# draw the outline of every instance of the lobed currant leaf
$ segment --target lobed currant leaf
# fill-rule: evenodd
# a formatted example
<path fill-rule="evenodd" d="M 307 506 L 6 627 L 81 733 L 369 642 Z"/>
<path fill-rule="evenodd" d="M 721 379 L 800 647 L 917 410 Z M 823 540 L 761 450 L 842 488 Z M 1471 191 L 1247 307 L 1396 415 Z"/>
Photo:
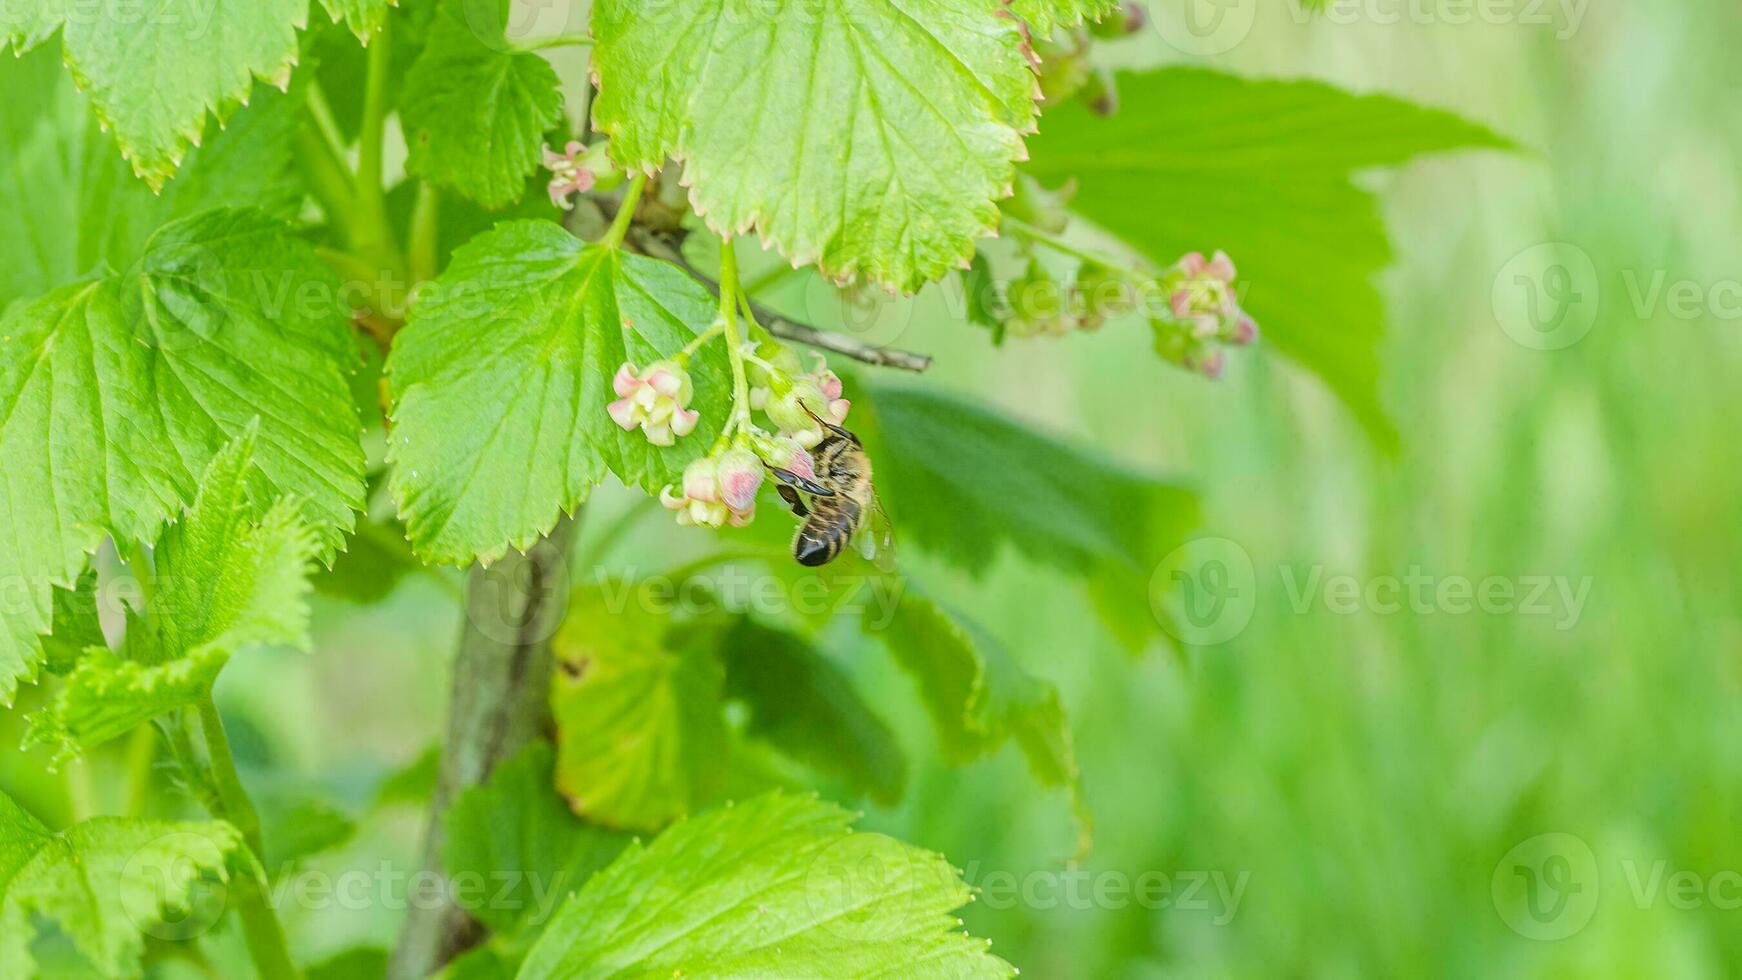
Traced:
<path fill-rule="evenodd" d="M 550 64 L 537 54 L 513 49 L 502 37 L 508 3 L 479 3 L 468 0 L 443 0 L 421 53 L 408 72 L 399 104 L 408 148 L 407 172 L 451 189 L 490 209 L 512 205 L 523 192 L 526 177 L 538 167 L 543 134 L 563 120 L 558 77 Z M 494 14 L 494 22 L 480 22 L 486 10 Z"/>
<path fill-rule="evenodd" d="M 1122 0 L 1010 0 L 1010 10 L 1029 25 L 1036 40 L 1048 38 L 1058 29 L 1078 26 L 1086 20 L 1097 20 L 1119 7 Z"/>
<path fill-rule="evenodd" d="M 1071 732 L 1057 688 L 1028 674 L 995 639 L 973 622 L 950 611 L 908 585 L 900 595 L 895 614 L 878 627 L 868 623 L 867 631 L 882 640 L 898 663 L 917 679 L 921 698 L 932 717 L 947 759 L 955 764 L 967 763 L 994 751 L 1014 738 L 1037 780 L 1044 786 L 1066 788 L 1078 825 L 1080 853 L 1088 849 L 1093 823 L 1084 798 Z"/>
<path fill-rule="evenodd" d="M 0 43 L 9 42 L 20 53 L 46 40 L 58 25 L 62 34 L 63 58 L 136 173 L 156 190 L 174 175 L 190 145 L 199 144 L 208 113 L 222 122 L 251 98 L 256 77 L 286 89 L 298 54 L 297 31 L 306 25 L 308 0 L 215 0 L 203 5 L 128 5 L 98 10 L 79 0 L 42 0 L 36 3 L 10 3 L 0 7 Z"/>
<path fill-rule="evenodd" d="M 102 976 L 138 975 L 147 930 L 186 914 L 201 881 L 227 882 L 235 876 L 258 876 L 260 871 L 237 830 L 223 822 L 177 822 L 101 817 L 87 820 L 59 833 L 51 832 L 4 793 L 0 793 L 0 976 L 23 977 L 35 975 L 31 943 L 44 922 L 53 922 Z"/>
<path fill-rule="evenodd" d="M 971 892 L 943 857 L 877 833 L 853 833 L 850 813 L 814 799 L 768 794 L 677 823 L 646 846 L 636 842 L 565 904 L 528 955 L 518 975 L 523 980 L 579 976 L 699 977 L 763 976 L 857 978 L 896 976 L 919 978 L 1010 978 L 1013 968 L 990 953 L 985 942 L 956 931 L 952 911 L 970 901 Z"/>
<path fill-rule="evenodd" d="M 1072 104 L 1048 113 L 1045 132 L 1033 142 L 1029 171 L 1049 182 L 1078 180 L 1074 209 L 1128 242 L 1160 267 L 1209 244 L 1239 258 L 1244 291 L 1240 303 L 1262 326 L 1267 342 L 1321 376 L 1382 446 L 1395 444 L 1395 432 L 1379 401 L 1379 351 L 1385 314 L 1372 280 L 1392 255 L 1375 199 L 1351 180 L 1353 170 L 1402 164 L 1417 155 L 1463 148 L 1512 148 L 1507 140 L 1458 116 L 1388 97 L 1355 95 L 1318 82 L 1251 80 L 1205 70 L 1179 67 L 1119 76 L 1120 93 L 1133 104 L 1167 107 L 1166 111 L 1122 113 L 1108 120 Z M 1165 200 L 1163 208 L 1132 208 L 1132 200 Z"/>
<path fill-rule="evenodd" d="M 975 239 L 992 232 L 998 218 L 993 200 L 1008 193 L 1025 132 L 1033 130 L 1035 86 L 1019 26 L 998 0 L 895 0 L 874 4 L 746 0 L 602 0 L 594 5 L 596 124 L 612 137 L 611 152 L 626 167 L 652 172 L 671 156 L 683 161 L 692 204 L 715 231 L 731 236 L 753 229 L 796 264 L 815 264 L 840 281 L 860 278 L 908 293 L 970 260 Z"/>
<path fill-rule="evenodd" d="M 195 702 L 208 693 L 220 669 L 237 649 L 266 644 L 307 645 L 309 572 L 319 543 L 300 518 L 295 500 L 282 500 L 263 510 L 250 499 L 249 488 L 258 432 L 252 425 L 243 435 L 215 456 L 184 519 L 167 528 L 152 554 L 154 588 L 143 617 L 131 617 L 125 642 L 119 653 L 95 646 L 72 669 L 46 709 L 31 716 L 27 743 L 53 745 L 62 759 L 117 736 L 154 717 Z"/>
<path fill-rule="evenodd" d="M 728 742 L 721 718 L 720 667 L 704 646 L 674 642 L 665 614 L 630 601 L 627 606 L 611 599 L 631 600 L 633 586 L 626 582 L 579 589 L 572 597 L 566 622 L 551 644 L 558 668 L 552 685 L 551 704 L 557 730 L 556 785 L 575 813 L 611 828 L 654 831 L 692 810 L 702 799 Z"/>
<path fill-rule="evenodd" d="M 397 5 L 395 0 L 322 0 L 322 5 L 334 22 L 345 24 L 358 39 L 367 44 L 372 35 L 385 23 L 390 7 Z"/>
<path fill-rule="evenodd" d="M 520 221 L 502 224 L 458 250 L 449 266 L 411 312 L 388 363 L 395 407 L 390 453 L 393 492 L 416 551 L 427 560 L 452 563 L 496 559 L 510 547 L 525 549 L 556 522 L 559 512 L 576 508 L 608 471 L 651 492 L 678 479 L 685 465 L 712 445 L 728 418 L 731 388 L 723 344 L 714 341 L 698 350 L 689 362 L 700 426 L 670 447 L 652 446 L 640 432 L 625 432 L 609 416 L 613 373 L 626 361 L 643 365 L 678 352 L 712 321 L 717 303 L 700 284 L 669 263 L 581 242 L 552 222 Z"/>
<path fill-rule="evenodd" d="M 497 766 L 485 783 L 467 789 L 457 796 L 443 817 L 445 842 L 441 866 L 450 879 L 471 874 L 490 884 L 492 897 L 474 910 L 478 919 L 499 935 L 513 935 L 518 929 L 539 927 L 548 920 L 558 899 L 574 892 L 596 871 L 612 861 L 627 841 L 627 836 L 576 819 L 554 788 L 554 756 L 550 744 L 538 740 Z"/>
<path fill-rule="evenodd" d="M 326 556 L 335 551 L 362 502 L 363 462 L 358 423 L 340 366 L 354 355 L 344 322 L 336 311 L 337 283 L 308 247 L 289 237 L 278 223 L 253 212 L 212 211 L 165 226 L 130 272 L 75 284 L 12 305 L 0 320 L 0 457 L 8 461 L 0 485 L 0 700 L 9 702 L 19 680 L 35 678 L 42 656 L 38 636 L 50 626 L 52 589 L 74 584 L 90 553 L 107 534 L 126 542 L 154 540 L 163 521 L 190 498 L 215 452 L 259 419 L 258 450 L 249 483 L 262 495 L 295 495 Z"/>

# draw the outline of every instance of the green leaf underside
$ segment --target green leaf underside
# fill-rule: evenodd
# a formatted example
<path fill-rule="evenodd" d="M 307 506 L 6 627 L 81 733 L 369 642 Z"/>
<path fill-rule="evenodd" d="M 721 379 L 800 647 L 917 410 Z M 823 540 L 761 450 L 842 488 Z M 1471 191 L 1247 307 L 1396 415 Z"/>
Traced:
<path fill-rule="evenodd" d="M 952 911 L 970 900 L 970 891 L 943 857 L 879 834 L 851 832 L 848 812 L 811 799 L 772 793 L 678 823 L 647 845 L 633 844 L 562 908 L 528 956 L 519 974 L 522 980 L 592 976 L 719 978 L 744 976 L 817 977 L 1008 978 L 1015 971 L 990 953 L 986 942 L 955 931 Z"/>
<path fill-rule="evenodd" d="M 999 0 L 890 0 L 880 3 L 737 0 L 602 0 L 594 5 L 595 67 L 600 84 L 595 125 L 613 137 L 612 154 L 626 166 L 651 172 L 670 156 L 683 160 L 693 206 L 717 233 L 737 235 L 753 228 L 795 264 L 816 264 L 839 281 L 862 278 L 906 293 L 970 261 L 974 240 L 991 232 L 998 218 L 993 201 L 1009 192 L 1014 162 L 1022 157 L 1022 134 L 1033 130 L 1035 78 L 1027 63 L 1021 30 Z"/>
<path fill-rule="evenodd" d="M 1049 37 L 1058 29 L 1077 26 L 1087 19 L 1096 21 L 1120 6 L 1120 0 L 1010 0 L 1010 10 L 1028 24 L 1037 40 Z"/>
<path fill-rule="evenodd" d="M 127 273 L 62 288 L 11 306 L 0 323 L 0 484 L 0 583 L 5 583 L 9 614 L 0 628 L 0 700 L 9 701 L 19 679 L 34 679 L 41 655 L 37 635 L 49 628 L 52 586 L 71 586 L 105 533 L 125 542 L 153 540 L 163 520 L 190 498 L 212 454 L 259 418 L 254 488 L 264 496 L 294 495 L 321 539 L 323 555 L 335 551 L 362 502 L 363 463 L 358 424 L 340 366 L 355 353 L 337 306 L 338 283 L 306 246 L 287 236 L 278 223 L 253 212 L 215 211 L 176 222 L 157 233 L 140 263 Z"/>
<path fill-rule="evenodd" d="M 921 698 L 933 719 L 945 756 L 954 764 L 967 763 L 997 750 L 1014 737 L 1038 783 L 1068 789 L 1079 830 L 1079 852 L 1087 850 L 1093 824 L 1084 799 L 1070 728 L 1056 687 L 1027 673 L 1000 644 L 972 622 L 950 612 L 909 586 L 901 597 L 895 616 L 880 629 L 867 630 L 882 639 L 899 664 L 916 678 Z"/>
<path fill-rule="evenodd" d="M 55 588 L 52 597 L 52 630 L 43 640 L 46 667 L 54 674 L 65 674 L 73 668 L 88 648 L 103 646 L 106 641 L 98 612 L 96 591 L 98 579 L 95 570 L 86 570 L 72 589 Z"/>
<path fill-rule="evenodd" d="M 670 642 L 665 616 L 638 603 L 627 582 L 618 587 L 608 584 L 576 590 L 564 625 L 552 643 L 558 669 L 552 683 L 551 704 L 557 730 L 556 785 L 575 813 L 608 827 L 652 831 L 691 811 L 721 774 L 718 764 L 728 750 L 721 715 L 719 665 L 704 646 Z"/>
<path fill-rule="evenodd" d="M 843 671 L 799 635 L 762 626 L 743 616 L 725 628 L 719 642 L 719 654 L 725 669 L 725 695 L 750 707 L 747 735 L 769 742 L 788 755 L 816 769 L 842 777 L 858 792 L 888 806 L 899 801 L 905 778 L 906 762 L 890 728 L 866 706 Z"/>
<path fill-rule="evenodd" d="M 542 136 L 563 119 L 558 77 L 550 64 L 537 54 L 515 50 L 501 37 L 508 4 L 447 0 L 441 6 L 424 49 L 407 74 L 400 104 L 408 148 L 407 172 L 453 190 L 491 209 L 511 205 L 523 192 L 526 177 L 539 166 Z M 493 7 L 497 9 L 495 23 L 472 23 Z"/>
<path fill-rule="evenodd" d="M 1072 104 L 1048 113 L 1043 134 L 1032 141 L 1029 171 L 1050 184 L 1076 177 L 1079 187 L 1073 209 L 1120 236 L 1159 265 L 1168 265 L 1188 251 L 1226 250 L 1239 266 L 1243 307 L 1258 320 L 1267 342 L 1323 378 L 1383 446 L 1395 442 L 1395 432 L 1379 401 L 1378 365 L 1384 306 L 1371 281 L 1392 255 L 1375 199 L 1350 181 L 1352 170 L 1401 164 L 1419 154 L 1465 148 L 1512 148 L 1508 140 L 1448 113 L 1387 97 L 1355 95 L 1317 82 L 1257 81 L 1186 67 L 1120 77 L 1121 100 L 1155 111 L 1127 112 L 1106 120 Z M 1165 208 L 1132 208 L 1133 200 L 1165 200 Z"/>
<path fill-rule="evenodd" d="M 457 251 L 450 265 L 413 310 L 388 363 L 395 404 L 390 454 L 393 494 L 418 554 L 427 560 L 460 564 L 501 557 L 511 547 L 524 550 L 555 524 L 560 511 L 573 511 L 608 471 L 651 492 L 680 479 L 683 467 L 711 447 L 729 414 L 730 386 L 723 343 L 711 341 L 688 362 L 701 424 L 671 448 L 653 447 L 640 430 L 625 432 L 608 415 L 612 375 L 625 359 L 640 368 L 678 351 L 711 323 L 717 303 L 701 285 L 671 264 L 582 242 L 551 222 L 520 221 L 502 224 Z"/>
<path fill-rule="evenodd" d="M 297 31 L 306 25 L 308 0 L 213 0 L 206 4 L 127 5 L 98 12 L 79 0 L 42 0 L 36 3 L 11 3 L 0 8 L 0 38 L 22 51 L 45 40 L 60 25 L 65 61 L 137 173 L 156 189 L 175 173 L 189 147 L 200 139 L 208 112 L 221 121 L 249 100 L 256 76 L 286 88 L 297 57 Z"/>
<path fill-rule="evenodd" d="M 63 758 L 119 735 L 156 716 L 195 702 L 207 693 L 228 656 L 245 647 L 264 644 L 308 645 L 307 577 L 319 543 L 301 521 L 295 501 L 281 500 L 257 517 L 259 508 L 250 502 L 248 484 L 257 436 L 252 429 L 213 458 L 187 517 L 168 528 L 153 553 L 153 589 L 144 617 L 131 620 L 125 644 L 118 654 L 99 647 L 88 650 L 45 710 L 32 715 L 28 743 L 56 746 Z"/>
<path fill-rule="evenodd" d="M 43 46 L 20 58 L 0 58 L 0 89 L 9 95 L 0 105 L 0 131 L 9 150 L 7 165 L 0 168 L 0 212 L 10 218 L 9 234 L 0 238 L 0 307 L 110 268 L 125 269 L 139 258 L 151 233 L 166 222 L 214 207 L 251 206 L 283 218 L 293 217 L 302 195 L 290 170 L 292 144 L 300 118 L 294 98 L 268 89 L 220 128 L 210 123 L 203 146 L 191 152 L 176 177 L 157 194 L 132 174 L 61 67 L 58 52 Z"/>
<path fill-rule="evenodd" d="M 373 33 L 385 22 L 390 7 L 397 4 L 391 0 L 322 0 L 323 6 L 334 22 L 342 22 L 361 40 L 366 44 Z"/>
<path fill-rule="evenodd" d="M 1147 575 L 1166 550 L 1156 551 L 1163 530 L 1189 524 L 1195 517 L 1196 499 L 1193 492 L 1026 426 L 994 410 L 945 392 L 902 385 L 859 383 L 853 420 L 874 456 L 879 489 L 903 538 L 910 538 L 975 574 L 987 570 L 1002 546 L 1010 545 L 1030 558 L 1073 573 L 1090 574 L 1108 564 Z"/>
<path fill-rule="evenodd" d="M 469 875 L 484 883 L 486 900 L 470 911 L 484 924 L 499 934 L 512 935 L 517 928 L 541 925 L 555 909 L 556 902 L 577 890 L 590 875 L 610 862 L 625 845 L 627 837 L 576 819 L 553 788 L 553 753 L 550 744 L 537 741 L 497 767 L 486 783 L 459 794 L 444 816 L 446 843 L 442 853 L 442 867 L 450 879 Z"/>
<path fill-rule="evenodd" d="M 144 942 L 143 931 L 186 912 L 200 881 L 229 881 L 232 875 L 258 873 L 237 830 L 220 822 L 176 822 L 99 818 L 80 823 L 61 833 L 51 832 L 4 794 L 0 794 L 0 976 L 23 977 L 34 975 L 30 946 L 40 920 L 54 921 L 102 976 L 137 975 Z"/>

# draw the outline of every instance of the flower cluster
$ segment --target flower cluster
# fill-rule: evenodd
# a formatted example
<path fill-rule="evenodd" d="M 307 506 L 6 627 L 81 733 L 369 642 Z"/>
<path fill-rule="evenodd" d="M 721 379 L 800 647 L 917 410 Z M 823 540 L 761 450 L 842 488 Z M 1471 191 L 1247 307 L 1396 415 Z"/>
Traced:
<path fill-rule="evenodd" d="M 623 180 L 623 172 L 607 157 L 606 150 L 609 141 L 600 141 L 589 147 L 579 141 L 570 140 L 562 153 L 555 153 L 546 143 L 543 147 L 544 167 L 553 174 L 548 186 L 549 197 L 554 205 L 566 211 L 572 209 L 571 196 L 593 190 L 606 191 L 614 189 Z"/>
<path fill-rule="evenodd" d="M 1196 252 L 1188 253 L 1158 280 L 1168 298 L 1169 318 L 1155 317 L 1151 321 L 1157 351 L 1169 360 L 1214 379 L 1220 376 L 1225 362 L 1219 345 L 1246 346 L 1258 339 L 1257 323 L 1239 307 L 1234 287 L 1236 270 L 1231 258 L 1219 250 L 1209 259 Z"/>
<path fill-rule="evenodd" d="M 641 430 L 654 446 L 673 446 L 676 439 L 692 432 L 699 421 L 699 412 L 687 408 L 693 396 L 693 387 L 686 369 L 674 360 L 660 360 L 638 373 L 629 361 L 621 365 L 613 378 L 613 388 L 619 398 L 608 405 L 607 410 L 613 420 L 626 431 Z"/>
<path fill-rule="evenodd" d="M 734 527 L 746 526 L 754 517 L 756 495 L 764 478 L 763 461 L 752 451 L 742 446 L 732 445 L 719 452 L 694 460 L 685 468 L 680 490 L 669 486 L 661 490 L 660 501 L 667 509 L 674 510 L 679 525 L 717 528 L 729 522 Z"/>

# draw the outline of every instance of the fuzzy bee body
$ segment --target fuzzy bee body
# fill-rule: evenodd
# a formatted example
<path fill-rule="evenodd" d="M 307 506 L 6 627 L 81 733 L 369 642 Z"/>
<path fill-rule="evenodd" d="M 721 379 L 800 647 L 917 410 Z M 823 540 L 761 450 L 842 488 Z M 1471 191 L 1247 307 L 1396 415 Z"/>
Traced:
<path fill-rule="evenodd" d="M 775 470 L 778 492 L 802 521 L 794 537 L 793 554 L 798 563 L 812 568 L 830 563 L 874 520 L 887 525 L 876 496 L 871 461 L 858 437 L 841 427 L 825 424 L 831 433 L 812 450 L 814 481 L 783 470 Z M 886 540 L 861 539 L 868 556 L 881 564 L 891 559 L 886 530 L 877 536 Z"/>

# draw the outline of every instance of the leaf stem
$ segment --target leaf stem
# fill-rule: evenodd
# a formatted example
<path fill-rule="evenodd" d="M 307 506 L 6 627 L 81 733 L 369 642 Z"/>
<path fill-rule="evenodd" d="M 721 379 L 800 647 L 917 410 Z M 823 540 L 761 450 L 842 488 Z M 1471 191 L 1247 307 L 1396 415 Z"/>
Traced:
<path fill-rule="evenodd" d="M 436 273 L 439 227 L 439 193 L 428 181 L 419 181 L 408 230 L 408 267 L 410 282 L 413 286 L 434 278 Z"/>
<path fill-rule="evenodd" d="M 733 381 L 733 416 L 722 433 L 722 440 L 731 432 L 747 428 L 750 421 L 750 400 L 741 338 L 736 327 L 736 311 L 739 286 L 736 254 L 730 239 L 723 237 L 721 251 L 720 296 L 719 316 L 716 322 L 722 324 L 726 333 L 729 362 Z"/>
<path fill-rule="evenodd" d="M 139 724 L 130 735 L 126 752 L 128 776 L 128 791 L 126 799 L 126 815 L 134 817 L 144 816 L 146 809 L 157 748 L 155 727 L 150 724 Z"/>
<path fill-rule="evenodd" d="M 388 88 L 391 50 L 389 24 L 384 22 L 367 49 L 365 88 L 355 184 L 356 208 L 353 247 L 367 255 L 384 260 L 396 252 L 392 231 L 388 225 L 383 184 L 383 163 L 386 117 L 389 111 Z"/>
<path fill-rule="evenodd" d="M 571 32 L 530 39 L 517 45 L 518 51 L 533 51 L 550 48 L 566 46 L 575 46 L 590 47 L 594 44 L 594 40 L 590 35 L 583 32 Z"/>
<path fill-rule="evenodd" d="M 700 333 L 681 350 L 675 356 L 680 362 L 692 355 L 696 351 L 724 331 L 726 325 L 724 321 L 716 319 L 713 324 Z"/>
<path fill-rule="evenodd" d="M 609 248 L 616 248 L 620 246 L 633 219 L 638 202 L 648 180 L 646 173 L 637 173 L 628 183 L 623 200 L 615 217 L 605 236 L 601 239 L 600 244 Z"/>
<path fill-rule="evenodd" d="M 307 89 L 307 110 L 310 118 L 326 146 L 331 157 L 343 164 L 346 158 L 345 143 L 330 105 L 318 80 L 310 80 Z"/>
<path fill-rule="evenodd" d="M 264 885 L 265 854 L 261 839 L 258 813 L 240 781 L 220 715 L 208 691 L 195 705 L 206 746 L 210 777 L 216 792 L 219 816 L 237 828 L 252 854 L 255 874 L 237 876 L 243 891 L 237 896 L 236 911 L 257 972 L 266 980 L 298 977 L 298 972 L 290 958 L 283 928 L 269 902 Z"/>
<path fill-rule="evenodd" d="M 1087 263 L 1117 268 L 1127 266 L 1128 264 L 1099 255 L 1071 244 L 1058 236 L 1017 219 L 1005 216 L 1000 223 L 1002 227 L 1020 236 Z"/>

